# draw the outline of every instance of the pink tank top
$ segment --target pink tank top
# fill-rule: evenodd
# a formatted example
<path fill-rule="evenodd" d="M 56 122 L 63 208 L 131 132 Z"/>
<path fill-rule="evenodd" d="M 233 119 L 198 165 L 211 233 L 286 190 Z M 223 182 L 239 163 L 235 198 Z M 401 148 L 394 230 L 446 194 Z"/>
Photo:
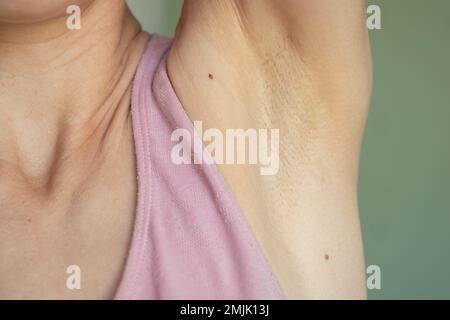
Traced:
<path fill-rule="evenodd" d="M 138 194 L 136 218 L 130 249 L 121 281 L 114 298 L 123 299 L 284 299 L 284 295 L 245 217 L 215 165 L 176 165 L 171 160 L 171 150 L 175 143 L 171 139 L 172 132 L 178 128 L 185 128 L 193 135 L 193 126 L 177 97 L 169 79 L 166 66 L 167 54 L 172 41 L 154 34 L 150 41 L 138 68 L 134 81 L 132 99 L 132 113 L 138 176 Z"/>

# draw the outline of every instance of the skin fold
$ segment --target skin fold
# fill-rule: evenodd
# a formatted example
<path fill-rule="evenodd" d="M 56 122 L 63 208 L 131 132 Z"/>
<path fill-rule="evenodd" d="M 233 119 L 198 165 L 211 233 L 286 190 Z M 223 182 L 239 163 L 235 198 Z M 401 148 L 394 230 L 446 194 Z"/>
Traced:
<path fill-rule="evenodd" d="M 201 120 L 205 128 L 280 129 L 280 168 L 277 176 L 261 176 L 257 165 L 220 165 L 219 169 L 238 200 L 288 299 L 362 299 L 366 298 L 364 264 L 357 198 L 358 165 L 360 149 L 371 93 L 371 57 L 362 1 L 254 0 L 186 0 L 168 62 L 169 75 L 176 92 L 192 121 Z M 130 118 L 130 90 L 132 78 L 148 38 L 121 0 L 81 1 L 83 28 L 75 33 L 65 28 L 65 0 L 51 0 L 37 11 L 27 10 L 28 0 L 19 0 L 12 9 L 6 0 L 0 0 L 0 83 L 0 231 L 0 298 L 111 298 L 118 283 L 128 248 L 134 216 L 136 189 L 133 142 Z M 65 268 L 74 263 L 89 271 L 83 281 L 83 290 L 68 291 L 65 287 Z M 105 274 L 97 270 L 111 270 Z"/>

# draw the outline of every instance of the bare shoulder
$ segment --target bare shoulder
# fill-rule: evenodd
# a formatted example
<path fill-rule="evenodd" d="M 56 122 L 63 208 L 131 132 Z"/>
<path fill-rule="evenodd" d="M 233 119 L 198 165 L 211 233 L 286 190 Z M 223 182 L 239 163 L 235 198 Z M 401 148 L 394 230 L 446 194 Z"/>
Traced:
<path fill-rule="evenodd" d="M 363 297 L 363 260 L 356 194 L 359 154 L 361 141 L 371 93 L 371 68 L 370 47 L 365 22 L 363 1 L 255 0 L 186 0 L 168 63 L 169 74 L 178 96 L 192 120 L 202 121 L 205 128 L 279 129 L 279 170 L 275 176 L 261 176 L 257 166 L 221 166 L 221 170 L 240 203 L 279 280 L 289 297 Z"/>

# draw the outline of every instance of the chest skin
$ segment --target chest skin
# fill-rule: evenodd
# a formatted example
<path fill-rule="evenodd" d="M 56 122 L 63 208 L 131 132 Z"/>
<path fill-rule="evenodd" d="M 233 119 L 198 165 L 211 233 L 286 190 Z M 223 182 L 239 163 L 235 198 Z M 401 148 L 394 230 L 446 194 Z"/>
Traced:
<path fill-rule="evenodd" d="M 2 189 L 0 205 L 0 299 L 109 299 L 113 297 L 119 283 L 126 259 L 132 233 L 136 203 L 136 181 L 133 142 L 129 134 L 122 140 L 116 154 L 101 154 L 98 159 L 105 159 L 86 172 L 81 169 L 87 161 L 83 160 L 69 162 L 66 169 L 54 179 L 52 188 L 46 189 L 46 192 L 30 188 L 10 186 L 9 191 Z M 72 289 L 74 276 L 79 276 L 80 289 Z M 76 175 L 77 171 L 85 174 Z"/>

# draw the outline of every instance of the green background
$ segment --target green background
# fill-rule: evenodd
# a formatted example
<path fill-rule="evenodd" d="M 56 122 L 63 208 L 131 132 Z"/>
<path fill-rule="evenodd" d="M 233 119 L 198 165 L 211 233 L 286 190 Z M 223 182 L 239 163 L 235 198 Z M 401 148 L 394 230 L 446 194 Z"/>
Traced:
<path fill-rule="evenodd" d="M 373 0 L 366 3 L 380 5 L 382 12 L 382 29 L 370 31 L 373 49 L 374 67 L 374 94 L 366 132 L 361 161 L 360 192 L 360 207 L 367 265 L 379 265 L 381 269 L 381 290 L 369 290 L 370 299 L 450 299 L 450 111 L 450 0 Z M 129 0 L 130 6 L 146 30 L 167 35 L 173 35 L 183 0 Z"/>

